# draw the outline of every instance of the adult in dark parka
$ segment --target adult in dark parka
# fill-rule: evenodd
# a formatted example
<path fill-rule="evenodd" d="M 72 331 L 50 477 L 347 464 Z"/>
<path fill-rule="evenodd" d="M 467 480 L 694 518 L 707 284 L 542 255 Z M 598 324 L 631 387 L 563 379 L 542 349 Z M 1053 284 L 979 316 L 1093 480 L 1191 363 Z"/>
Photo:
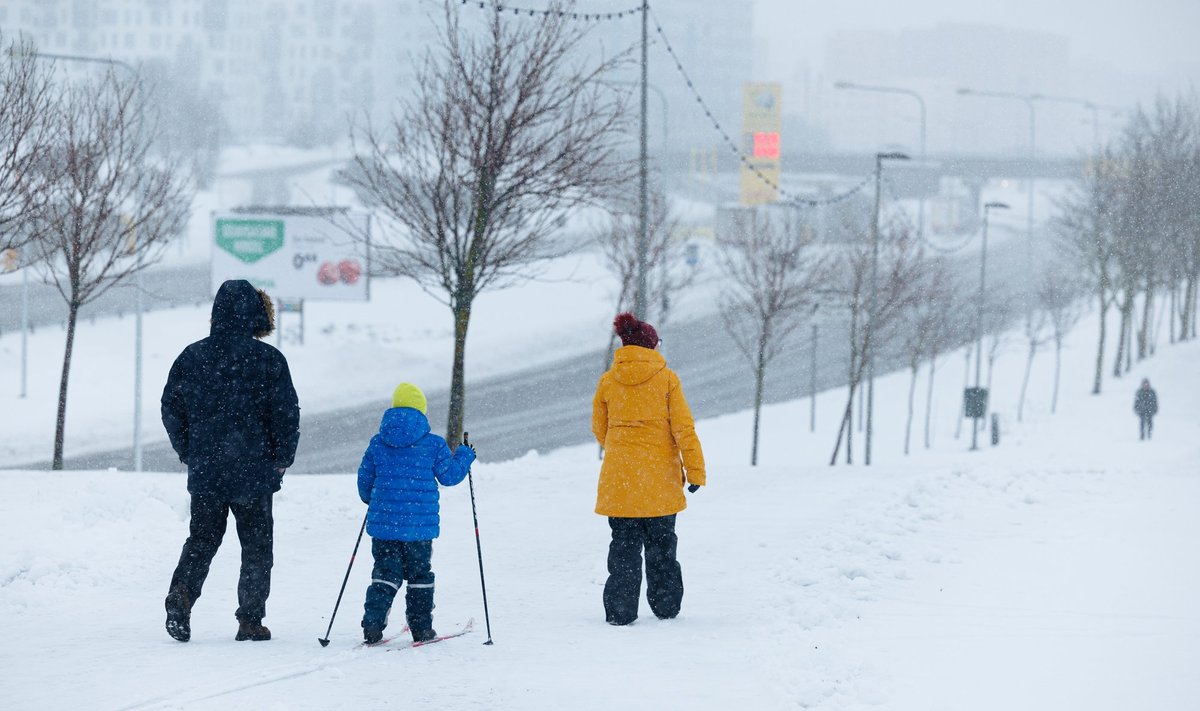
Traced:
<path fill-rule="evenodd" d="M 1156 392 L 1151 387 L 1148 379 L 1143 379 L 1142 383 L 1135 396 L 1134 411 L 1138 415 L 1140 423 L 1140 439 L 1144 440 L 1151 438 L 1153 427 L 1153 417 L 1157 414 L 1158 404 Z"/>
<path fill-rule="evenodd" d="M 258 340 L 274 330 L 274 316 L 269 297 L 244 280 L 223 282 L 213 302 L 210 336 L 186 347 L 173 364 L 161 400 L 162 419 L 172 445 L 188 471 L 187 487 L 191 497 L 190 531 L 172 578 L 166 600 L 168 634 L 181 642 L 190 639 L 190 610 L 200 594 L 212 560 L 224 536 L 229 512 L 234 514 L 241 551 L 237 640 L 268 640 L 271 632 L 262 624 L 273 562 L 272 496 L 280 488 L 284 471 L 292 464 L 298 442 L 299 406 L 285 357 L 275 348 Z"/>

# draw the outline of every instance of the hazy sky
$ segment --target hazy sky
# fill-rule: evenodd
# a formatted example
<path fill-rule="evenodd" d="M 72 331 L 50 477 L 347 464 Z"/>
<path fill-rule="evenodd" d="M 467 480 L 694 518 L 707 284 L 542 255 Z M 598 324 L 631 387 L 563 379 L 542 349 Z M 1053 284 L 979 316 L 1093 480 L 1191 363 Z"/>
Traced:
<path fill-rule="evenodd" d="M 1037 29 L 1068 36 L 1073 61 L 1110 63 L 1131 74 L 1179 75 L 1183 67 L 1200 84 L 1200 0 L 755 0 L 755 35 L 766 39 L 774 73 L 786 72 L 773 80 L 789 76 L 799 60 L 806 60 L 814 69 L 822 63 L 825 35 L 843 29 L 924 28 L 943 23 L 982 23 L 1024 29 Z"/>

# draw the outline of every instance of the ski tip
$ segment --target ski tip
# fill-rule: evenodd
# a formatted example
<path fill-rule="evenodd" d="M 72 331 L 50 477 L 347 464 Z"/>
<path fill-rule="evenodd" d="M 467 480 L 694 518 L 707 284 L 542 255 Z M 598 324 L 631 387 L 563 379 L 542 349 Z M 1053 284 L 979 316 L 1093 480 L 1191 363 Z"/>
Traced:
<path fill-rule="evenodd" d="M 319 638 L 318 641 L 322 647 L 326 647 L 329 645 L 330 641 L 329 639 L 323 638 Z"/>

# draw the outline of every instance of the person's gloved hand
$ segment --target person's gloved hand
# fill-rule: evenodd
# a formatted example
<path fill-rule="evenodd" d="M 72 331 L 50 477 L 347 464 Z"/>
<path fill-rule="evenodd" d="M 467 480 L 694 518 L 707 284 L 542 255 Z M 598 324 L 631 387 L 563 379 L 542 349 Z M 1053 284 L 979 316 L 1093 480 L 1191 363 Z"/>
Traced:
<path fill-rule="evenodd" d="M 695 493 L 700 489 L 700 485 L 692 484 L 687 486 L 687 488 L 690 493 Z"/>

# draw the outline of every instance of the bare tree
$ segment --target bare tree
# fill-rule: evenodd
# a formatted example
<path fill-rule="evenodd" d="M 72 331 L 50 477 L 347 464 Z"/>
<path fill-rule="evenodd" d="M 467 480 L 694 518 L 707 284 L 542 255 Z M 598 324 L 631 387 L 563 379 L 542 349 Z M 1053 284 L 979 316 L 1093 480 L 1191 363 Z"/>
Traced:
<path fill-rule="evenodd" d="M 900 348 L 906 359 L 910 374 L 904 447 L 904 454 L 909 454 L 915 406 L 915 394 L 920 365 L 928 359 L 930 368 L 929 381 L 929 391 L 927 396 L 925 441 L 928 448 L 929 435 L 930 403 L 932 399 L 932 386 L 937 357 L 946 344 L 951 335 L 956 304 L 952 276 L 944 260 L 936 259 L 922 263 L 915 288 L 918 293 L 909 314 L 909 326 L 904 329 L 900 341 Z"/>
<path fill-rule="evenodd" d="M 664 193 L 658 186 L 650 191 L 647 227 L 646 260 L 648 274 L 646 303 L 649 312 L 644 318 L 655 322 L 661 330 L 668 317 L 670 299 L 691 286 L 695 278 L 695 270 L 686 265 L 686 246 L 674 239 L 678 221 L 671 213 Z M 607 269 L 618 279 L 618 289 L 614 313 L 631 310 L 637 276 L 639 257 L 639 219 L 636 205 L 627 199 L 614 202 L 609 209 L 608 224 L 595 235 Z M 610 366 L 616 335 L 610 331 L 604 366 L 605 370 Z"/>
<path fill-rule="evenodd" d="M 561 13 L 566 4 L 557 0 L 548 5 L 549 12 L 535 21 L 504 15 L 496 3 L 483 28 L 463 27 L 456 3 L 446 1 L 440 39 L 418 70 L 416 96 L 405 102 L 385 129 L 377 130 L 368 122 L 352 131 L 352 142 L 363 149 L 348 179 L 368 204 L 376 206 L 395 227 L 372 244 L 373 269 L 380 274 L 408 276 L 450 308 L 455 326 L 447 439 L 453 443 L 461 437 L 465 406 L 464 355 L 473 302 L 482 291 L 510 285 L 528 277 L 532 265 L 568 250 L 553 238 L 561 233 L 568 211 L 621 187 L 631 166 L 618 150 L 625 141 L 625 112 L 619 92 L 600 81 L 625 60 L 621 57 L 589 63 L 579 50 L 587 30 Z"/>
<path fill-rule="evenodd" d="M 55 133 L 58 127 L 53 118 L 59 114 L 58 103 L 60 95 L 55 89 L 51 67 L 34 56 L 34 48 L 27 39 L 17 38 L 6 44 L 4 37 L 0 34 L 0 45 L 5 49 L 0 65 L 0 250 L 19 248 L 37 239 L 36 224 L 27 218 L 43 206 L 48 193 L 47 185 L 54 178 L 49 154 L 57 141 Z"/>
<path fill-rule="evenodd" d="M 891 221 L 880 229 L 879 244 L 879 273 L 875 313 L 868 314 L 872 252 L 870 232 L 858 232 L 858 239 L 841 248 L 836 288 L 850 313 L 848 397 L 830 464 L 835 465 L 843 437 L 846 441 L 846 463 L 852 463 L 852 413 L 854 397 L 865 375 L 869 349 L 878 354 L 892 341 L 904 315 L 919 296 L 917 275 L 925 256 L 918 240 L 911 239 L 907 225 Z"/>
<path fill-rule="evenodd" d="M 1023 334 L 1027 347 L 1026 360 L 1018 404 L 1017 417 L 1018 422 L 1023 421 L 1023 411 L 1027 393 L 1027 389 L 1034 361 L 1038 350 L 1053 338 L 1050 329 L 1052 325 L 1048 312 L 1041 308 L 1035 308 L 1028 319 L 1024 321 Z M 1043 285 L 1047 278 L 1054 278 L 1044 273 L 1042 281 Z M 1040 290 L 1036 297 L 1040 304 L 1041 295 Z"/>
<path fill-rule="evenodd" d="M 1059 205 L 1060 211 L 1056 221 L 1057 234 L 1077 264 L 1085 270 L 1098 307 L 1100 325 L 1092 394 L 1101 393 L 1107 330 L 1107 314 L 1115 299 L 1115 252 L 1117 248 L 1117 221 L 1118 201 L 1121 190 L 1117 158 L 1114 150 L 1108 146 L 1089 166 L 1081 180 Z"/>
<path fill-rule="evenodd" d="M 156 261 L 168 240 L 185 228 L 194 191 L 183 170 L 152 152 L 158 132 L 141 100 L 137 80 L 120 80 L 111 69 L 101 77 L 65 87 L 59 122 L 61 133 L 55 156 L 55 179 L 44 207 L 33 217 L 40 225 L 43 263 L 50 280 L 68 305 L 67 331 L 58 402 L 53 468 L 62 469 L 65 419 L 69 377 L 79 309 L 131 275 Z"/>
<path fill-rule="evenodd" d="M 1078 280 L 1067 277 L 1060 271 L 1047 271 L 1043 276 L 1036 295 L 1038 306 L 1048 319 L 1055 348 L 1055 363 L 1051 407 L 1051 414 L 1056 412 L 1061 370 L 1061 351 L 1064 338 L 1077 323 L 1083 312 L 1082 298 L 1085 292 L 1083 285 Z"/>
<path fill-rule="evenodd" d="M 766 372 L 770 363 L 779 353 L 787 337 L 802 323 L 810 305 L 814 302 L 824 277 L 826 259 L 821 256 L 816 246 L 802 238 L 792 210 L 753 209 L 736 213 L 728 231 L 718 235 L 719 261 L 727 283 L 719 301 L 722 320 L 738 348 L 748 360 L 754 373 L 755 386 L 751 465 L 757 465 L 761 412 Z"/>

